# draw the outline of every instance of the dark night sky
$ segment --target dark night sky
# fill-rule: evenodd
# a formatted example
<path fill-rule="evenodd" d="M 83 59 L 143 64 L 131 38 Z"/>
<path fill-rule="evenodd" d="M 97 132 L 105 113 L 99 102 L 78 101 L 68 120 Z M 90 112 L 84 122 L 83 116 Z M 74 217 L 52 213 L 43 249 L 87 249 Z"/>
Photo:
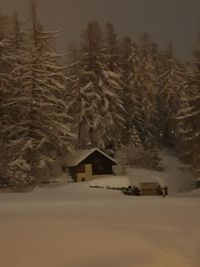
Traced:
<path fill-rule="evenodd" d="M 63 51 L 69 43 L 77 41 L 87 22 L 91 20 L 95 19 L 103 23 L 110 20 L 115 26 L 117 31 L 121 36 L 128 35 L 136 39 L 146 29 L 154 40 L 160 44 L 161 48 L 165 48 L 168 41 L 172 39 L 177 55 L 182 58 L 189 58 L 191 54 L 191 50 L 196 46 L 200 30 L 200 0 L 38 0 L 39 11 L 42 21 L 47 28 L 53 30 L 63 30 L 59 40 L 59 49 Z M 29 5 L 29 0 L 1 0 L 1 8 L 5 13 L 9 13 L 16 9 L 22 18 L 27 17 Z"/>

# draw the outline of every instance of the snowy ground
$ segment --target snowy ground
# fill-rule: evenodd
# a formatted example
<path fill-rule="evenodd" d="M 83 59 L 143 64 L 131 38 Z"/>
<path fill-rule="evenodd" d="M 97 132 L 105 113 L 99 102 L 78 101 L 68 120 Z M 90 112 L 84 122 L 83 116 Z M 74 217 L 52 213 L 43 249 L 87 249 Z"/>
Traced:
<path fill-rule="evenodd" d="M 189 193 L 175 194 L 175 189 L 179 190 L 179 185 L 191 187 L 189 177 L 184 182 L 180 182 L 178 177 L 178 186 L 174 181 L 172 169 L 179 178 L 179 174 L 173 160 L 169 165 L 170 160 L 168 157 L 167 163 L 171 173 L 174 193 L 165 199 L 159 196 L 145 197 L 124 196 L 121 192 L 101 189 L 90 189 L 88 183 L 70 184 L 63 186 L 41 188 L 31 193 L 21 193 L 17 194 L 5 193 L 0 193 L 0 266 L 5 267 L 173 267 L 200 267 L 200 233 L 199 229 L 200 223 L 200 189 Z M 166 179 L 170 179 L 167 174 Z"/>

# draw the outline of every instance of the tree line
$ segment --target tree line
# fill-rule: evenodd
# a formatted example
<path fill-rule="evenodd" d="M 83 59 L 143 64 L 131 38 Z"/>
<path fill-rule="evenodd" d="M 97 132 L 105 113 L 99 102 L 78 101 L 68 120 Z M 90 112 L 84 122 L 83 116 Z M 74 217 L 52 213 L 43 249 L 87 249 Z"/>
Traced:
<path fill-rule="evenodd" d="M 53 43 L 58 33 L 45 30 L 42 25 L 38 16 L 35 1 L 31 4 L 29 24 L 24 25 L 19 20 L 16 12 L 10 17 L 0 13 L 0 160 L 0 179 L 10 185 L 18 183 L 30 184 L 40 182 L 42 170 L 58 158 L 62 160 L 66 154 L 72 153 L 76 149 L 83 149 L 89 146 L 98 147 L 112 155 L 123 146 L 131 145 L 143 148 L 150 151 L 161 146 L 173 147 L 181 158 L 192 165 L 198 173 L 200 142 L 200 49 L 195 50 L 193 63 L 182 62 L 175 57 L 171 42 L 165 52 L 160 50 L 157 44 L 151 40 L 147 33 L 142 34 L 139 41 L 135 42 L 129 37 L 119 38 L 112 23 L 107 23 L 103 29 L 97 21 L 90 21 L 83 32 L 79 43 L 68 48 L 68 52 L 66 56 L 56 54 Z"/>

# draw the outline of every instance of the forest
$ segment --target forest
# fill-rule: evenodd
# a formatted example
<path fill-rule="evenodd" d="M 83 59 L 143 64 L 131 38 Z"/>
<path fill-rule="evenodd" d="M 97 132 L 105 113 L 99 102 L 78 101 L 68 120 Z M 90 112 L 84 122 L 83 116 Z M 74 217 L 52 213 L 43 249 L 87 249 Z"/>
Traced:
<path fill-rule="evenodd" d="M 97 147 L 113 156 L 122 149 L 150 155 L 151 166 L 156 156 L 158 161 L 158 151 L 166 147 L 174 150 L 179 158 L 191 166 L 195 176 L 200 175 L 200 48 L 198 43 L 191 62 L 186 62 L 176 58 L 173 49 L 173 45 L 170 41 L 166 50 L 161 50 L 145 31 L 137 41 L 128 36 L 120 39 L 113 24 L 109 22 L 102 26 L 96 21 L 89 22 L 83 31 L 79 42 L 66 48 L 66 54 L 59 54 L 55 48 L 55 41 L 59 33 L 50 31 L 42 26 L 34 1 L 30 8 L 30 16 L 26 24 L 20 21 L 16 12 L 11 16 L 0 13 L 0 185 L 5 184 L 10 187 L 18 185 L 30 186 L 40 183 L 49 175 L 47 169 L 56 159 L 62 161 L 66 155 L 78 149 L 84 149 L 90 147 Z"/>

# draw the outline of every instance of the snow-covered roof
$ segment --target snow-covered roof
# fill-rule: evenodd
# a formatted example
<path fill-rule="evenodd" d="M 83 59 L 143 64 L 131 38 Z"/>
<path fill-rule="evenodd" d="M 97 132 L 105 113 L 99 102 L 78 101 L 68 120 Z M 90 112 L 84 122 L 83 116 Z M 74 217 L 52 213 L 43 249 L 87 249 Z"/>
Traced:
<path fill-rule="evenodd" d="M 107 158 L 114 162 L 116 164 L 117 164 L 116 160 L 105 153 L 99 149 L 97 148 L 94 148 L 90 149 L 78 150 L 76 151 L 74 156 L 72 155 L 69 157 L 67 157 L 67 166 L 70 167 L 74 167 L 81 163 L 84 160 L 89 156 L 96 151 L 97 151 L 103 155 Z"/>
<path fill-rule="evenodd" d="M 160 177 L 135 177 L 131 179 L 132 184 L 138 186 L 141 184 L 146 183 L 150 184 L 155 183 L 157 183 L 161 185 L 161 186 L 165 186 L 166 185 L 162 178 Z"/>

